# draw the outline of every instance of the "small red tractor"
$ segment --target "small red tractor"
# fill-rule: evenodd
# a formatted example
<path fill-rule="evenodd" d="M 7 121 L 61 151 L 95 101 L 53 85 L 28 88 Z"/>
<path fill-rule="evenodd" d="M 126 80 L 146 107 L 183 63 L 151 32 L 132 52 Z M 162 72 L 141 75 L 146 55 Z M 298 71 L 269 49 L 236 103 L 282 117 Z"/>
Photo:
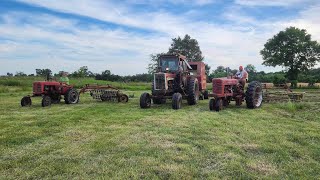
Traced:
<path fill-rule="evenodd" d="M 64 100 L 66 104 L 75 104 L 79 102 L 79 94 L 76 89 L 73 88 L 73 86 L 63 83 L 55 81 L 39 81 L 37 82 L 33 82 L 33 93 L 32 95 L 24 96 L 21 100 L 21 106 L 31 106 L 32 102 L 31 97 L 42 97 L 42 104 L 41 102 L 42 107 L 50 106 L 52 102 L 53 103 L 55 104 L 60 103 L 61 97 L 62 96 L 64 96 Z"/>
<path fill-rule="evenodd" d="M 206 89 L 206 83 L 205 64 L 202 62 L 187 62 L 186 56 L 178 55 L 171 55 L 163 55 L 159 57 L 157 72 L 154 75 L 154 80 L 152 84 L 152 93 L 143 93 L 140 98 L 140 108 L 149 108 L 151 105 L 151 99 L 154 104 L 162 104 L 166 102 L 166 99 L 172 99 L 172 109 L 181 109 L 182 99 L 187 99 L 188 105 L 195 105 L 200 98 L 204 99 L 208 99 L 208 92 Z"/>
<path fill-rule="evenodd" d="M 262 93 L 262 84 L 256 81 L 252 81 L 250 84 L 249 82 L 246 92 L 244 90 L 244 86 L 240 83 L 239 83 L 238 79 L 233 79 L 233 77 L 229 77 L 231 78 L 214 78 L 212 81 L 213 91 L 212 89 L 213 94 L 210 94 L 210 96 L 215 98 L 209 100 L 209 107 L 211 111 L 219 111 L 228 106 L 230 102 L 231 101 L 235 101 L 237 106 L 240 106 L 245 99 L 247 107 L 248 108 L 253 109 L 261 106 L 263 98 Z"/>

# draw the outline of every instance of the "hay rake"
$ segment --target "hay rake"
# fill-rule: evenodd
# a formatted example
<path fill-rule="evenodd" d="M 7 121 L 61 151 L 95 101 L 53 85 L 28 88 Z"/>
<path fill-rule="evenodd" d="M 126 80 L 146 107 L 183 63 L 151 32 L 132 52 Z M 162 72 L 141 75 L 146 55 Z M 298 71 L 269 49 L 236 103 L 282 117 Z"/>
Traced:
<path fill-rule="evenodd" d="M 101 101 L 124 102 L 123 103 L 129 102 L 128 101 L 128 96 L 120 91 L 120 90 L 110 85 L 93 85 L 87 84 L 80 90 L 80 94 L 81 93 L 89 92 L 93 99 L 95 99 Z"/>
<path fill-rule="evenodd" d="M 284 102 L 289 101 L 298 102 L 302 101 L 305 93 L 303 92 L 292 92 L 292 90 L 285 84 L 278 85 L 275 87 L 269 87 L 266 83 L 262 84 L 263 88 L 263 98 L 264 102 Z"/>

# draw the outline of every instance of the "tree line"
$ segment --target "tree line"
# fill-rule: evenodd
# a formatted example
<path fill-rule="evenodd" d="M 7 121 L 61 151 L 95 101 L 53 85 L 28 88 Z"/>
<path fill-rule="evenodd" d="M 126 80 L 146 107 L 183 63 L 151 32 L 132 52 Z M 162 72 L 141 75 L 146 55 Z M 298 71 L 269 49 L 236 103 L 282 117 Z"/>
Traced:
<path fill-rule="evenodd" d="M 71 73 L 69 75 L 70 78 L 82 78 L 89 77 L 94 78 L 97 80 L 101 80 L 123 82 L 153 82 L 153 74 L 147 73 L 133 75 L 123 76 L 115 74 L 112 74 L 110 70 L 106 70 L 100 73 L 94 73 L 88 70 L 87 66 L 82 66 L 78 70 Z M 285 71 L 271 72 L 257 71 L 256 67 L 252 64 L 248 64 L 243 68 L 248 72 L 249 76 L 249 81 L 258 81 L 266 83 L 282 84 L 291 82 L 288 77 Z M 299 74 L 297 78 L 297 82 L 301 82 L 308 83 L 311 87 L 316 83 L 320 83 L 320 68 L 314 68 Z M 226 77 L 228 75 L 237 73 L 237 69 L 231 69 L 227 67 L 222 66 L 218 66 L 216 69 L 212 70 L 209 74 L 207 79 L 209 84 L 214 78 Z M 35 74 L 30 74 L 28 75 L 22 72 L 18 72 L 15 74 L 11 73 L 7 73 L 7 76 L 14 76 L 18 77 L 27 76 L 31 76 L 46 77 L 48 73 L 52 74 L 52 71 L 49 69 L 37 69 Z M 60 76 L 61 72 L 52 75 L 57 77 Z"/>

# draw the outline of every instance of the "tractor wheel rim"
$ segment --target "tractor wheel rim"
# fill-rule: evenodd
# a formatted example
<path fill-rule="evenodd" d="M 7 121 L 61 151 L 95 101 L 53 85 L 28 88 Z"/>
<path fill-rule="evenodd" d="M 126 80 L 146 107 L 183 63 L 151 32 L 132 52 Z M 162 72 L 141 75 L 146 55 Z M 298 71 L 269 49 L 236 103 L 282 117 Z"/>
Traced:
<path fill-rule="evenodd" d="M 195 96 L 196 94 L 195 100 L 198 101 L 199 99 L 199 90 L 197 82 L 195 85 Z"/>
<path fill-rule="evenodd" d="M 44 101 L 45 106 L 47 106 L 51 103 L 50 102 L 49 98 L 45 98 Z"/>
<path fill-rule="evenodd" d="M 74 102 L 77 100 L 77 94 L 74 92 L 72 92 L 71 97 L 71 101 Z"/>
<path fill-rule="evenodd" d="M 120 102 L 126 102 L 127 100 L 128 99 L 124 96 L 121 96 L 120 98 Z"/>
<path fill-rule="evenodd" d="M 147 97 L 145 100 L 145 101 L 148 107 L 149 106 L 151 105 L 151 98 Z"/>
<path fill-rule="evenodd" d="M 256 88 L 255 95 L 254 99 L 255 97 L 254 103 L 255 101 L 255 106 L 258 107 L 261 105 L 263 99 L 262 94 L 261 88 L 257 87 L 259 88 Z"/>

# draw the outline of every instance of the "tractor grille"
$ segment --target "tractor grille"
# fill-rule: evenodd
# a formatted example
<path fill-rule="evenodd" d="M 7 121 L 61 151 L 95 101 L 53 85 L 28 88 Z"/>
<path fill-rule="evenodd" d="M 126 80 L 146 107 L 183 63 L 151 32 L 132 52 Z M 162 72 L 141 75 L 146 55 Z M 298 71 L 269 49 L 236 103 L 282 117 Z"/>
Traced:
<path fill-rule="evenodd" d="M 223 84 L 221 80 L 219 79 L 213 79 L 212 83 L 213 87 L 213 93 L 218 94 L 223 94 L 224 90 L 223 88 Z"/>
<path fill-rule="evenodd" d="M 165 90 L 165 83 L 166 79 L 165 78 L 165 74 L 163 73 L 164 74 L 160 73 L 162 74 L 155 74 L 155 78 L 154 76 L 155 82 L 155 89 L 158 90 Z"/>

